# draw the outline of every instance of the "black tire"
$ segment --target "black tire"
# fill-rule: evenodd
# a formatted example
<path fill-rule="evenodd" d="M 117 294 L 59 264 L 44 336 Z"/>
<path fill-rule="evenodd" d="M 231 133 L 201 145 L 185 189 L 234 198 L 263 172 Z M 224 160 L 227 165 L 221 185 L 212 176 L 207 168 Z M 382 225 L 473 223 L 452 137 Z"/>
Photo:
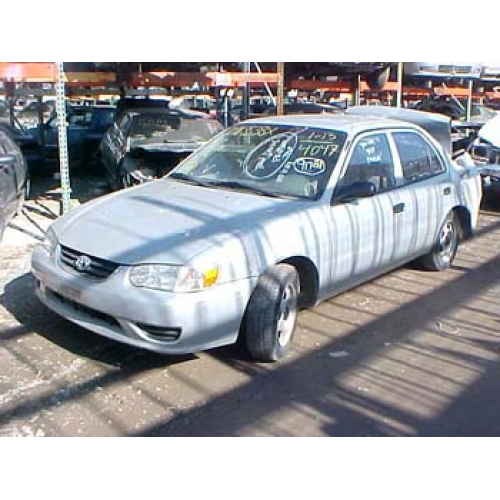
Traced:
<path fill-rule="evenodd" d="M 428 270 L 435 271 L 441 271 L 450 267 L 455 257 L 458 248 L 460 237 L 460 223 L 452 211 L 447 217 L 440 229 L 437 241 L 430 253 L 424 256 L 421 260 L 423 267 Z"/>
<path fill-rule="evenodd" d="M 287 353 L 291 345 L 296 322 L 298 297 L 300 293 L 300 286 L 298 274 L 294 267 L 286 264 L 279 264 L 261 276 L 248 304 L 244 322 L 244 330 L 247 349 L 252 357 L 258 361 L 271 362 L 281 360 Z"/>

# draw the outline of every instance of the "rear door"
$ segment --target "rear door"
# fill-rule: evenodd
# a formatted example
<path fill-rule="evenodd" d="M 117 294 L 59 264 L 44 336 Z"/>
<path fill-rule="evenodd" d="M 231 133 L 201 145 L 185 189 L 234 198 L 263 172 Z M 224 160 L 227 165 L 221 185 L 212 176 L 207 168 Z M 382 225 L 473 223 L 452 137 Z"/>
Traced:
<path fill-rule="evenodd" d="M 396 151 L 395 157 L 401 169 L 398 178 L 400 203 L 403 204 L 404 213 L 397 231 L 401 238 L 402 252 L 408 259 L 422 255 L 431 249 L 436 240 L 438 230 L 446 214 L 452 209 L 457 198 L 456 187 L 450 178 L 446 164 L 432 143 L 417 131 L 413 130 L 401 130 L 391 132 Z"/>

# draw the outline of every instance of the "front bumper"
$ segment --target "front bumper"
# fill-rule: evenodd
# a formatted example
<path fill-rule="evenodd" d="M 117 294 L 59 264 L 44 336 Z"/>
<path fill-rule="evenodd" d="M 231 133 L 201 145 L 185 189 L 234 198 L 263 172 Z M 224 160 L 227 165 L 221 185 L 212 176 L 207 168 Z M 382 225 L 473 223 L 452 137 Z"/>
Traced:
<path fill-rule="evenodd" d="M 114 340 L 156 352 L 170 354 L 186 354 L 236 342 L 245 309 L 257 279 L 248 279 L 217 285 L 205 291 L 189 293 L 174 293 L 133 287 L 128 281 L 128 268 L 124 266 L 119 268 L 105 280 L 95 280 L 81 276 L 59 263 L 58 250 L 51 257 L 43 247 L 37 247 L 32 256 L 32 273 L 36 279 L 36 294 L 44 304 L 58 314 L 82 327 Z"/>

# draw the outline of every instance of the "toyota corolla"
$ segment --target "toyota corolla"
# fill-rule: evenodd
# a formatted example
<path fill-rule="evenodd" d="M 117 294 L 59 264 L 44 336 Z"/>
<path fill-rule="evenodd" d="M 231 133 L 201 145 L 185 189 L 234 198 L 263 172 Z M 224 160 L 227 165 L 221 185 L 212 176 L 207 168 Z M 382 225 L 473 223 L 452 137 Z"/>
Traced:
<path fill-rule="evenodd" d="M 111 339 L 164 354 L 190 353 L 236 342 L 241 336 L 255 360 L 278 361 L 290 350 L 298 309 L 311 306 L 417 258 L 429 270 L 444 270 L 451 265 L 460 241 L 471 235 L 477 224 L 482 185 L 477 172 L 456 165 L 440 142 L 414 123 L 380 117 L 340 115 L 301 115 L 248 120 L 222 132 L 161 179 L 99 198 L 82 206 L 55 221 L 31 259 L 38 297 L 51 309 L 78 325 Z"/>

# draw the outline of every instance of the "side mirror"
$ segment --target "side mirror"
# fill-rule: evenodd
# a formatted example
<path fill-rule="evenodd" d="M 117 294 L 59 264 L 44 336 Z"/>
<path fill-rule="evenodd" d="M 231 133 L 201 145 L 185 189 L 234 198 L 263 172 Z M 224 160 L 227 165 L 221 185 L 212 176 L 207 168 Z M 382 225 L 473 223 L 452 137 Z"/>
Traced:
<path fill-rule="evenodd" d="M 355 181 L 355 182 L 342 186 L 334 192 L 332 203 L 341 203 L 349 201 L 360 198 L 365 198 L 373 196 L 376 194 L 377 190 L 376 186 L 372 182 L 366 181 Z"/>

